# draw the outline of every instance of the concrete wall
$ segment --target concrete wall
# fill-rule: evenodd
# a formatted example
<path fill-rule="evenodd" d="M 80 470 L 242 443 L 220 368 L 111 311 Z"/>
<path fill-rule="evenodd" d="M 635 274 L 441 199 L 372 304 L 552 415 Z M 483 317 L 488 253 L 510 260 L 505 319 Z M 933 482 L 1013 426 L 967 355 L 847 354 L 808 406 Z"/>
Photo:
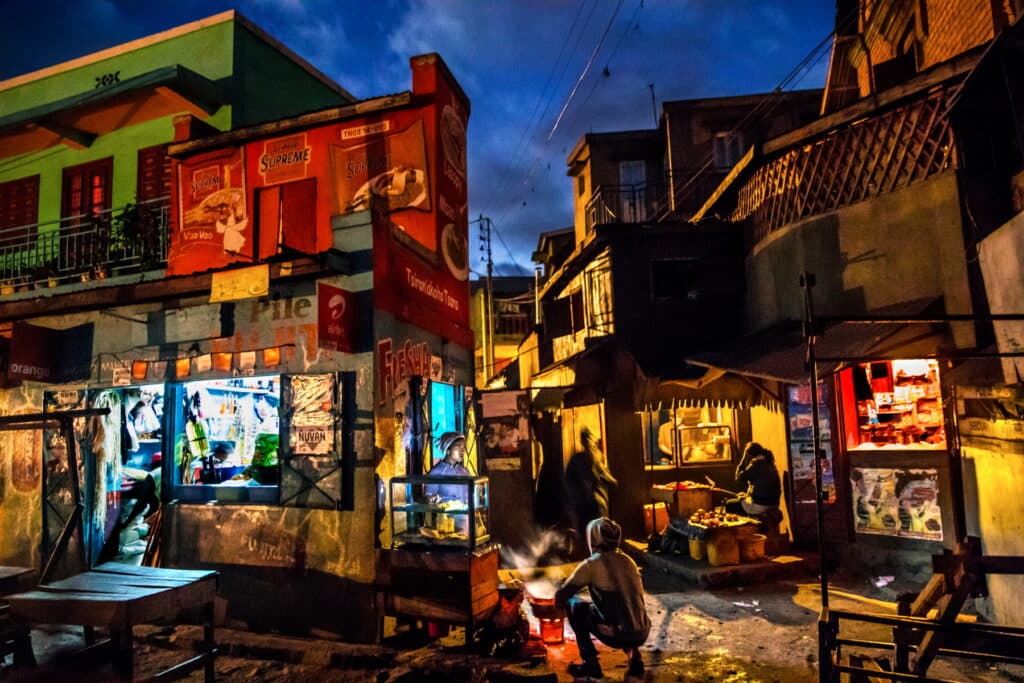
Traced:
<path fill-rule="evenodd" d="M 746 318 L 749 329 L 761 329 L 782 320 L 803 320 L 803 293 L 798 284 L 800 272 L 814 272 L 818 281 L 813 294 L 818 315 L 851 315 L 921 299 L 943 297 L 947 313 L 967 313 L 971 311 L 956 176 L 946 173 L 895 192 L 796 223 L 776 232 L 756 246 L 746 259 L 748 289 Z M 971 328 L 956 328 L 956 340 L 959 347 L 974 343 Z"/>
<path fill-rule="evenodd" d="M 1021 500 L 1024 495 L 1024 443 L 974 437 L 964 437 L 963 446 L 967 534 L 981 538 L 983 555 L 1024 556 L 1024 517 L 1021 513 Z M 990 596 L 978 605 L 982 614 L 999 624 L 1024 625 L 1024 602 L 1019 598 L 1024 592 L 1024 576 L 992 576 L 986 577 Z"/>

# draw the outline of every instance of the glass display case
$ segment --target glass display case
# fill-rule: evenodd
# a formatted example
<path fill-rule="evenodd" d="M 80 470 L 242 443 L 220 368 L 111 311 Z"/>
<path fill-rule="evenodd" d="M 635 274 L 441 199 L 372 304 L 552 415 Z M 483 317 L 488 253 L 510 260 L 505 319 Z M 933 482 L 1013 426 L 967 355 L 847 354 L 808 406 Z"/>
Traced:
<path fill-rule="evenodd" d="M 391 530 L 393 548 L 412 546 L 447 547 L 472 550 L 489 543 L 489 482 L 487 477 L 479 476 L 450 477 L 410 476 L 391 478 L 390 483 Z"/>

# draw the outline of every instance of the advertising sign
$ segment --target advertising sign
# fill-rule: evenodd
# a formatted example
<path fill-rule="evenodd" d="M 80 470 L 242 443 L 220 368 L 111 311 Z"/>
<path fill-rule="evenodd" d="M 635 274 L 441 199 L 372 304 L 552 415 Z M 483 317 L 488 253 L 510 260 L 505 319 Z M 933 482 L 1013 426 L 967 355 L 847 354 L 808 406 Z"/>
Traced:
<path fill-rule="evenodd" d="M 431 210 L 431 203 L 424 128 L 421 120 L 417 120 L 402 131 L 392 132 L 389 120 L 384 126 L 342 125 L 339 138 L 349 144 L 332 145 L 330 151 L 337 215 L 366 210 L 388 213 L 404 209 Z M 413 236 L 427 248 L 433 250 L 435 243 L 434 237 L 425 232 Z"/>
<path fill-rule="evenodd" d="M 356 299 L 354 293 L 320 282 L 317 286 L 318 318 L 317 323 L 319 348 L 345 352 L 353 352 L 355 348 L 354 336 L 357 328 Z"/>
<path fill-rule="evenodd" d="M 312 149 L 305 133 L 268 140 L 263 142 L 263 151 L 259 158 L 258 164 L 258 171 L 264 185 L 271 185 L 305 178 L 308 174 L 312 153 Z"/>
<path fill-rule="evenodd" d="M 931 468 L 921 469 L 852 467 L 850 475 L 853 498 L 855 530 L 860 533 L 895 536 L 937 541 L 943 540 L 941 512 L 938 502 L 938 470 Z"/>
<path fill-rule="evenodd" d="M 180 275 L 222 267 L 246 257 L 252 257 L 252 227 L 247 207 L 244 166 L 244 154 L 242 148 L 230 148 L 218 152 L 189 159 L 178 166 L 178 229 L 172 231 L 168 259 L 167 275 Z"/>

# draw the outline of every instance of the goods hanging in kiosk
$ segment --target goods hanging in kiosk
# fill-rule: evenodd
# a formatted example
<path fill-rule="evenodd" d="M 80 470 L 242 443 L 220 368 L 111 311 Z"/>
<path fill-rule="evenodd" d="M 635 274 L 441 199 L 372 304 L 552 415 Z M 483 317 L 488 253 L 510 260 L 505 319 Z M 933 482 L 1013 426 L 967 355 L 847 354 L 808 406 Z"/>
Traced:
<path fill-rule="evenodd" d="M 940 542 L 949 523 L 949 504 L 948 462 L 945 457 L 947 445 L 938 362 L 931 359 L 893 360 L 859 363 L 838 373 L 838 405 L 843 424 L 842 437 L 848 471 L 853 529 L 856 533 Z"/>

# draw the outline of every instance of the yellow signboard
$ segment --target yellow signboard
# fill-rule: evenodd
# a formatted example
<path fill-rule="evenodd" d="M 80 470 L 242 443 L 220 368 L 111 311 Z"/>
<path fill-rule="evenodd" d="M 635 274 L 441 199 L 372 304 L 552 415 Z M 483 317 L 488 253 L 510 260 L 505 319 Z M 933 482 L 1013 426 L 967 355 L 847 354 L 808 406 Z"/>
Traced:
<path fill-rule="evenodd" d="M 259 297 L 269 295 L 269 264 L 262 265 L 216 272 L 212 273 L 210 303 L 225 302 Z"/>

